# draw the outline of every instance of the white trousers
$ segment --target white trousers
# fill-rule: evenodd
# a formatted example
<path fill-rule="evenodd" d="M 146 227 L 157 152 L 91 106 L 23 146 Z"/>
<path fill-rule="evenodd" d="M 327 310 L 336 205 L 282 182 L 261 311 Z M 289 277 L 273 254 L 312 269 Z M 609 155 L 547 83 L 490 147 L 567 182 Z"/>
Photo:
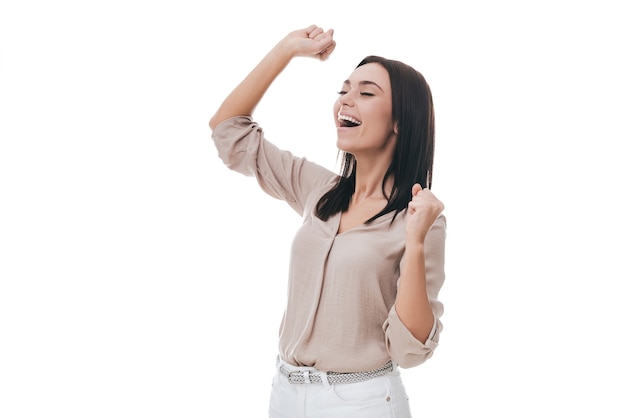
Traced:
<path fill-rule="evenodd" d="M 295 367 L 280 360 L 273 380 L 270 398 L 269 418 L 383 418 L 410 418 L 411 416 L 407 394 L 402 382 L 399 369 L 394 364 L 394 370 L 384 375 L 363 382 L 343 384 L 328 384 L 327 380 L 322 376 L 324 383 L 292 384 L 280 371 L 281 366 L 293 371 L 305 371 L 321 373 L 312 367 Z"/>

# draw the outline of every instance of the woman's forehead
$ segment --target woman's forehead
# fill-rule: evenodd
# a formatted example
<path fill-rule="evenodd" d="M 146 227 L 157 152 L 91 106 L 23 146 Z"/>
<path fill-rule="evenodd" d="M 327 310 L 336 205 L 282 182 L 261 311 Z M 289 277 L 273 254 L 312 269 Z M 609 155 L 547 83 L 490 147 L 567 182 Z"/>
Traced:
<path fill-rule="evenodd" d="M 389 75 L 386 69 L 381 64 L 375 63 L 369 63 L 357 67 L 346 81 L 349 84 L 357 84 L 366 81 L 372 81 L 382 86 L 383 84 L 389 86 L 390 84 Z"/>

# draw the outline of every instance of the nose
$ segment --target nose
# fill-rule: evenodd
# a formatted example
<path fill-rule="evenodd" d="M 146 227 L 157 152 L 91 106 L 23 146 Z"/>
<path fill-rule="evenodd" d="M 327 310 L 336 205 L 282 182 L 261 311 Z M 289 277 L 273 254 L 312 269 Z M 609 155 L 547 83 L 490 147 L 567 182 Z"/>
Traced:
<path fill-rule="evenodd" d="M 347 92 L 339 96 L 338 103 L 342 106 L 346 105 L 347 106 L 352 106 L 353 104 L 353 100 L 351 92 Z"/>
<path fill-rule="evenodd" d="M 354 104 L 354 95 L 359 93 L 356 89 L 348 89 L 350 90 L 344 92 L 343 94 L 339 96 L 339 103 L 340 105 L 353 106 Z"/>

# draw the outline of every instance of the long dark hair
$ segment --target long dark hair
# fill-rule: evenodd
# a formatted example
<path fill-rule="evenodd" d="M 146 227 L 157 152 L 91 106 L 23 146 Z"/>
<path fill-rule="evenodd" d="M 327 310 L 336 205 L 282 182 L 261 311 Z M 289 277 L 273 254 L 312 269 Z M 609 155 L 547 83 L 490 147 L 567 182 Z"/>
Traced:
<path fill-rule="evenodd" d="M 434 109 L 431 90 L 422 74 L 404 63 L 375 56 L 367 56 L 356 67 L 371 63 L 378 63 L 386 69 L 390 77 L 392 96 L 392 117 L 397 126 L 397 140 L 391 163 L 384 177 L 381 187 L 388 203 L 381 211 L 365 222 L 370 223 L 382 215 L 395 211 L 394 219 L 399 212 L 405 209 L 412 198 L 412 186 L 417 182 L 423 187 L 431 188 L 434 156 L 434 142 L 435 130 Z M 342 152 L 343 158 L 339 180 L 334 187 L 321 197 L 316 206 L 317 216 L 325 222 L 334 214 L 348 210 L 355 189 L 357 162 L 353 154 Z M 385 195 L 384 184 L 391 175 L 394 180 L 390 196 Z"/>

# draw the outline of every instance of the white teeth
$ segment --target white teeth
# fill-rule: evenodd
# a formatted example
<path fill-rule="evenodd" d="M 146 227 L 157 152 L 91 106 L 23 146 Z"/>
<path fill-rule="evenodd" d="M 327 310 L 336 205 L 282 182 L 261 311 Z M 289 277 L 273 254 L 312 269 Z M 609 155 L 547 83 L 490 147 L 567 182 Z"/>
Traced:
<path fill-rule="evenodd" d="M 349 116 L 344 115 L 340 113 L 338 113 L 338 119 L 341 120 L 345 120 L 357 125 L 360 125 L 361 123 L 361 122 Z"/>

